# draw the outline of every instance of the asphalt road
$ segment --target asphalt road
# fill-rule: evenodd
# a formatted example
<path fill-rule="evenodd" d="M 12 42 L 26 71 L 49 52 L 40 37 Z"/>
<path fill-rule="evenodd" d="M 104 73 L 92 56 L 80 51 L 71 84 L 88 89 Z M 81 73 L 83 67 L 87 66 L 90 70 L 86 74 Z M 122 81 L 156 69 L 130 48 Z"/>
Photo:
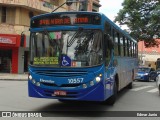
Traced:
<path fill-rule="evenodd" d="M 67 103 L 62 103 L 57 100 L 51 99 L 46 99 L 32 98 L 28 97 L 27 86 L 27 81 L 0 81 L 0 111 L 17 111 L 21 112 L 26 111 L 31 111 L 35 112 L 42 111 L 50 111 L 45 114 L 45 115 L 52 116 L 52 120 L 54 116 L 58 116 L 54 118 L 57 120 L 62 119 L 66 120 L 67 119 L 72 119 L 76 120 L 83 119 L 91 119 L 89 118 L 96 119 L 105 119 L 107 116 L 107 120 L 113 119 L 114 118 L 114 120 L 119 120 L 120 118 L 115 116 L 113 118 L 113 114 L 118 114 L 114 111 L 122 111 L 122 114 L 126 115 L 126 116 L 131 112 L 126 112 L 129 111 L 135 111 L 139 113 L 138 111 L 144 113 L 144 111 L 160 111 L 160 97 L 157 90 L 155 82 L 151 81 L 152 82 L 143 82 L 135 81 L 133 84 L 133 89 L 125 89 L 121 91 L 118 95 L 118 97 L 116 103 L 112 106 L 105 105 L 97 102 L 73 102 L 66 104 Z M 113 111 L 112 115 L 112 117 L 108 117 L 106 113 L 110 112 L 108 111 Z M 149 119 L 150 120 L 154 118 L 146 117 L 142 118 L 141 115 L 138 119 L 145 119 L 145 120 Z M 68 111 L 78 111 L 75 113 L 68 114 Z M 137 120 L 137 118 L 138 117 L 132 117 L 134 118 L 129 118 L 129 119 L 133 120 Z M 121 119 L 125 120 L 129 120 L 128 117 L 124 117 Z M 159 118 L 155 116 L 154 120 L 155 119 L 159 120 Z M 51 119 L 50 117 L 46 117 L 45 119 Z M 59 112 L 54 112 L 53 114 L 53 111 L 61 111 Z M 117 113 L 121 115 L 121 112 Z M 92 115 L 96 116 L 92 117 Z"/>

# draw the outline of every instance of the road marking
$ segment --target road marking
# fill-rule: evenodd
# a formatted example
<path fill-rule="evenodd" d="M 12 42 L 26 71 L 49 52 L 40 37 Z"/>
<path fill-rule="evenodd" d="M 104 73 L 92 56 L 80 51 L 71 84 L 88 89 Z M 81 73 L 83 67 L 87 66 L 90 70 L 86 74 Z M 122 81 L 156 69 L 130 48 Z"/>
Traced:
<path fill-rule="evenodd" d="M 148 91 L 146 91 L 151 93 L 158 92 L 158 88 L 153 89 Z"/>
<path fill-rule="evenodd" d="M 153 87 L 155 86 L 141 86 L 143 87 L 140 87 L 136 88 L 130 90 L 132 91 L 137 91 L 148 88 Z"/>

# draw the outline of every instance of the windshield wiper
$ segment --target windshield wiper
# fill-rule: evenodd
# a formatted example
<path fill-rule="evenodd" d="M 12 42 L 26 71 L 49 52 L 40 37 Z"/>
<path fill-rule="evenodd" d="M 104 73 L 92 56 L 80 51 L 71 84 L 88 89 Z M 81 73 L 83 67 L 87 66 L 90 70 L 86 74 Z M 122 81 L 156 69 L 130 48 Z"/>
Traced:
<path fill-rule="evenodd" d="M 58 47 L 60 53 L 60 49 L 61 50 L 59 45 L 56 40 L 51 38 L 51 36 L 50 36 L 48 31 L 45 29 L 44 28 L 44 33 L 47 34 L 47 35 L 49 39 L 50 44 L 53 46 L 52 43 L 53 40 L 54 42 Z"/>
<path fill-rule="evenodd" d="M 77 38 L 78 34 L 83 31 L 83 28 L 80 27 L 78 30 L 78 32 L 77 30 L 69 41 L 68 40 L 67 47 L 71 47 L 71 46 L 74 42 L 76 39 L 74 38 Z"/>

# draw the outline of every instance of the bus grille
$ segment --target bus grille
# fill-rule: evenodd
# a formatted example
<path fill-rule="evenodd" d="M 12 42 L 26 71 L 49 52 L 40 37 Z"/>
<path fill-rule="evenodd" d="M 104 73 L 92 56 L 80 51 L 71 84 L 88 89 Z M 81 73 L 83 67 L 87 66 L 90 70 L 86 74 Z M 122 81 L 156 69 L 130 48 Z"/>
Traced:
<path fill-rule="evenodd" d="M 46 83 L 42 82 L 40 83 L 46 86 L 55 87 L 76 87 L 80 85 L 82 84 L 63 84 L 60 86 L 57 85 L 52 83 Z"/>
<path fill-rule="evenodd" d="M 56 77 L 66 77 L 81 76 L 87 74 L 87 71 L 73 71 L 67 70 L 63 71 L 53 70 L 35 70 L 34 72 L 39 75 L 49 76 L 53 77 L 51 76 Z"/>

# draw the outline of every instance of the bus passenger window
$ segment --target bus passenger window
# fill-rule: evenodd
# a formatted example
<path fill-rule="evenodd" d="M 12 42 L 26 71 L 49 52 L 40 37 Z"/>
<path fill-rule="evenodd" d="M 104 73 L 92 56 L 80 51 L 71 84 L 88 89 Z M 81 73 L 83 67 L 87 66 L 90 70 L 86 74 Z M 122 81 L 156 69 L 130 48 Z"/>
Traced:
<path fill-rule="evenodd" d="M 126 56 L 126 46 L 125 41 L 125 37 L 123 35 L 123 46 L 124 56 Z"/>
<path fill-rule="evenodd" d="M 128 52 L 127 48 L 128 48 L 127 44 L 127 40 L 124 36 L 125 42 L 125 56 L 128 56 Z"/>
<path fill-rule="evenodd" d="M 129 44 L 129 40 L 127 38 L 127 49 L 128 57 L 130 56 L 129 47 L 130 49 Z"/>
<path fill-rule="evenodd" d="M 121 56 L 121 48 L 120 37 L 119 33 L 117 33 L 118 43 L 118 55 Z"/>
<path fill-rule="evenodd" d="M 123 42 L 123 38 L 120 34 L 120 52 L 121 56 L 124 56 L 124 49 Z"/>
<path fill-rule="evenodd" d="M 132 57 L 132 50 L 131 41 L 129 41 L 129 47 L 130 57 Z"/>
<path fill-rule="evenodd" d="M 111 36 L 107 34 L 105 34 L 104 40 L 105 38 L 104 42 L 105 40 L 105 57 L 106 59 L 105 64 L 106 62 L 105 66 L 106 64 L 106 68 L 109 64 L 111 60 L 111 52 L 113 48 L 113 40 Z"/>
<path fill-rule="evenodd" d="M 114 32 L 114 55 L 116 56 L 120 55 L 118 53 L 118 37 L 116 32 Z"/>
<path fill-rule="evenodd" d="M 138 48 L 136 43 L 135 46 L 135 57 L 138 57 Z"/>
<path fill-rule="evenodd" d="M 109 23 L 106 22 L 105 25 L 105 33 L 111 35 L 111 25 L 110 27 Z"/>

